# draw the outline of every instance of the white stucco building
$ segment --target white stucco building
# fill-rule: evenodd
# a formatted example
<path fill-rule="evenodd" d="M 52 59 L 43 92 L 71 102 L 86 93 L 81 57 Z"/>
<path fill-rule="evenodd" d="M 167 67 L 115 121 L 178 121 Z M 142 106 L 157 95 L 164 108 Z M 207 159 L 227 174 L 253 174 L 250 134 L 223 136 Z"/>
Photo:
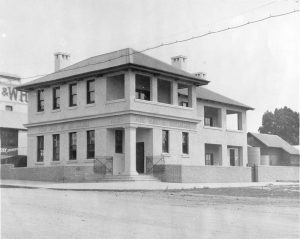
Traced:
<path fill-rule="evenodd" d="M 56 72 L 22 85 L 18 88 L 28 92 L 29 105 L 28 132 L 28 167 L 56 167 L 60 165 L 95 165 L 96 160 L 103 164 L 114 175 L 138 175 L 152 172 L 167 181 L 177 181 L 169 178 L 180 176 L 184 168 L 190 170 L 191 179 L 201 177 L 210 170 L 222 170 L 220 177 L 234 177 L 236 169 L 241 177 L 247 165 L 247 151 L 246 112 L 253 108 L 204 88 L 208 83 L 204 73 L 192 74 L 185 71 L 186 57 L 178 56 L 171 59 L 172 63 L 168 64 L 131 49 L 124 49 L 119 51 L 93 57 L 61 69 L 60 66 L 69 61 L 69 55 L 60 53 L 55 54 Z M 229 128 L 229 123 L 234 119 L 234 127 Z"/>
<path fill-rule="evenodd" d="M 27 113 L 27 93 L 18 91 L 14 88 L 21 84 L 20 77 L 16 75 L 5 73 L 0 73 L 0 129 L 1 163 L 2 161 L 17 155 L 27 155 L 27 130 L 24 126 L 27 122 L 28 118 Z"/>

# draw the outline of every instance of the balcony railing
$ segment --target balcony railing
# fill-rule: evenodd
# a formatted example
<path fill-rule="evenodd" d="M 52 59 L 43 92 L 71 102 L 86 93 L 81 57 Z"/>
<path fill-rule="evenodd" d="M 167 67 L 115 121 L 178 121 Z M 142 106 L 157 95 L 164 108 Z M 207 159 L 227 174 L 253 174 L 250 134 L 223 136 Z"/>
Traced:
<path fill-rule="evenodd" d="M 163 155 L 160 155 L 156 156 L 147 156 L 146 159 L 146 174 L 152 174 L 153 172 L 153 168 L 158 165 L 164 165 L 165 163 L 165 159 Z"/>

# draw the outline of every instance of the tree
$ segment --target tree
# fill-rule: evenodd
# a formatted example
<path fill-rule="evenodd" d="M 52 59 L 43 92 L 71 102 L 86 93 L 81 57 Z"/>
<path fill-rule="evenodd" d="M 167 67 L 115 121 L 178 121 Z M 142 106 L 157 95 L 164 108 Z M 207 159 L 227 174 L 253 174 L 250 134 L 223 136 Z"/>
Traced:
<path fill-rule="evenodd" d="M 278 135 L 289 143 L 293 145 L 299 145 L 299 112 L 296 112 L 285 106 L 286 107 L 278 109 L 276 108 L 273 114 L 271 111 L 267 111 L 263 114 L 262 121 L 262 126 L 257 130 L 261 133 L 272 134 Z"/>

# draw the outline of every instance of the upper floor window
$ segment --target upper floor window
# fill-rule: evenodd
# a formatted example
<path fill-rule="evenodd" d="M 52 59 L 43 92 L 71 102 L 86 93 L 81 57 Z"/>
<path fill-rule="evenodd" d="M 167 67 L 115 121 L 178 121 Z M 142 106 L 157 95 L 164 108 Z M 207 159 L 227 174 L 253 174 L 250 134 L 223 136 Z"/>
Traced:
<path fill-rule="evenodd" d="M 89 130 L 91 131 L 87 131 L 87 158 L 94 158 L 95 156 L 95 131 L 93 130 Z"/>
<path fill-rule="evenodd" d="M 43 162 L 44 160 L 44 136 L 38 136 L 37 139 L 37 162 Z"/>
<path fill-rule="evenodd" d="M 39 112 L 44 111 L 44 90 L 38 90 L 37 93 L 37 111 Z"/>
<path fill-rule="evenodd" d="M 107 77 L 106 86 L 107 84 L 106 91 L 106 95 L 107 101 L 117 100 L 119 99 L 123 99 L 125 98 L 124 81 L 124 75 L 122 74 L 123 75 L 118 75 Z"/>
<path fill-rule="evenodd" d="M 189 136 L 187 132 L 183 132 L 182 135 L 182 153 L 185 154 L 189 154 Z"/>
<path fill-rule="evenodd" d="M 60 139 L 59 134 L 55 134 L 54 136 L 53 134 L 53 161 L 59 161 L 59 155 L 60 143 Z"/>
<path fill-rule="evenodd" d="M 145 76 L 137 74 L 135 78 L 136 80 L 136 89 L 135 91 L 136 99 L 148 100 L 149 102 L 150 98 L 150 77 Z"/>
<path fill-rule="evenodd" d="M 59 109 L 60 107 L 60 87 L 54 87 L 53 90 L 53 109 Z"/>
<path fill-rule="evenodd" d="M 95 80 L 91 80 L 87 81 L 87 104 L 90 104 L 95 103 Z"/>
<path fill-rule="evenodd" d="M 69 86 L 69 106 L 77 106 L 77 84 L 75 83 L 71 84 Z"/>
<path fill-rule="evenodd" d="M 6 105 L 5 108 L 6 111 L 13 111 L 13 106 L 9 105 Z"/>
<path fill-rule="evenodd" d="M 157 82 L 158 89 L 158 93 L 157 91 L 158 97 L 158 102 L 169 104 L 171 104 L 171 81 L 164 80 L 160 79 L 158 79 L 158 84 Z"/>
<path fill-rule="evenodd" d="M 169 131 L 167 130 L 162 130 L 162 152 L 165 153 L 169 153 Z"/>
<path fill-rule="evenodd" d="M 75 132 L 71 132 L 73 133 L 69 133 L 69 159 L 72 160 L 76 160 L 77 154 L 77 136 Z"/>
<path fill-rule="evenodd" d="M 115 130 L 115 153 L 123 153 L 123 131 L 121 130 Z"/>

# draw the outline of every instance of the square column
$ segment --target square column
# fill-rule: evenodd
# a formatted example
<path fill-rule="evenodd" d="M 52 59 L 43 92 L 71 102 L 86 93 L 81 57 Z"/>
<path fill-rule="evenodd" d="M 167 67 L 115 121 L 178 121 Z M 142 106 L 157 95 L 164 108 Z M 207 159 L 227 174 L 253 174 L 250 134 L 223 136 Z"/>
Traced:
<path fill-rule="evenodd" d="M 189 107 L 194 108 L 198 107 L 197 106 L 196 88 L 194 85 L 190 85 L 188 88 L 188 103 Z"/>
<path fill-rule="evenodd" d="M 125 168 L 123 174 L 126 175 L 138 175 L 137 171 L 136 170 L 136 127 L 134 127 L 128 126 L 130 127 L 125 127 Z"/>
<path fill-rule="evenodd" d="M 152 77 L 151 82 L 151 101 L 156 102 L 157 102 L 158 95 L 157 80 L 158 82 L 157 77 L 153 76 L 155 77 Z"/>
<path fill-rule="evenodd" d="M 226 144 L 222 144 L 222 166 L 230 166 L 230 162 L 228 153 L 228 149 Z"/>
<path fill-rule="evenodd" d="M 172 81 L 172 88 L 171 86 L 172 90 L 172 104 L 174 105 L 178 105 L 178 83 L 176 81 Z"/>

